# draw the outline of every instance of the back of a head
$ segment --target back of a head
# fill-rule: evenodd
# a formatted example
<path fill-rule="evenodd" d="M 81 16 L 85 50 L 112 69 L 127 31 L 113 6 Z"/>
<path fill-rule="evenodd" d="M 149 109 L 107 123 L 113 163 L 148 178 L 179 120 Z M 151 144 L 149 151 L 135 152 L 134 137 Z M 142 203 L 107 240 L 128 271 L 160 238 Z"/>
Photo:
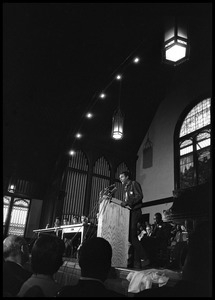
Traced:
<path fill-rule="evenodd" d="M 79 264 L 81 268 L 81 272 L 82 276 L 97 278 L 104 281 L 107 277 L 109 271 L 111 267 L 112 249 L 112 248 L 109 242 L 103 238 L 99 237 L 96 237 L 89 239 L 84 242 L 79 251 Z"/>
<path fill-rule="evenodd" d="M 9 257 L 12 261 L 14 257 L 20 256 L 21 262 L 23 264 L 28 261 L 29 257 L 29 252 L 27 243 L 25 239 L 21 236 L 14 235 L 10 235 L 4 239 L 3 244 L 3 256 L 6 261 Z"/>
<path fill-rule="evenodd" d="M 63 258 L 63 254 L 65 247 L 63 240 L 56 236 L 47 234 L 43 234 L 36 240 L 33 246 L 31 254 L 31 263 L 33 272 L 37 274 L 41 274 L 52 275 L 56 272 L 57 272 L 60 267 L 63 263 L 62 256 Z"/>

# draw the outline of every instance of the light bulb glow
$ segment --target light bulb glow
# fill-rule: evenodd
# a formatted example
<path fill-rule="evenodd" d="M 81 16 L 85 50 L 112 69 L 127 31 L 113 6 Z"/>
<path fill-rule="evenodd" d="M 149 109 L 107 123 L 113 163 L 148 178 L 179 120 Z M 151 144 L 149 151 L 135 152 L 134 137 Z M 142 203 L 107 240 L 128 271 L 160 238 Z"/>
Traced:
<path fill-rule="evenodd" d="M 69 153 L 72 157 L 73 156 L 75 155 L 75 151 L 74 150 L 70 150 Z"/>
<path fill-rule="evenodd" d="M 80 133 L 76 133 L 75 137 L 76 135 L 76 138 L 81 138 L 82 136 L 82 134 Z"/>
<path fill-rule="evenodd" d="M 117 140 L 122 139 L 123 135 L 121 132 L 113 132 L 112 136 L 114 140 L 115 139 Z"/>
<path fill-rule="evenodd" d="M 103 93 L 101 93 L 100 96 L 100 98 L 105 98 L 107 96 Z"/>
<path fill-rule="evenodd" d="M 15 185 L 12 184 L 12 186 L 11 184 L 8 190 L 9 192 L 14 193 L 15 191 Z"/>
<path fill-rule="evenodd" d="M 133 61 L 134 63 L 138 63 L 139 62 L 139 58 L 137 57 L 135 57 Z"/>
<path fill-rule="evenodd" d="M 91 118 L 93 117 L 92 113 L 88 112 L 86 115 L 86 117 L 90 119 Z"/>
<path fill-rule="evenodd" d="M 117 80 L 121 80 L 122 77 L 119 73 L 116 77 Z"/>

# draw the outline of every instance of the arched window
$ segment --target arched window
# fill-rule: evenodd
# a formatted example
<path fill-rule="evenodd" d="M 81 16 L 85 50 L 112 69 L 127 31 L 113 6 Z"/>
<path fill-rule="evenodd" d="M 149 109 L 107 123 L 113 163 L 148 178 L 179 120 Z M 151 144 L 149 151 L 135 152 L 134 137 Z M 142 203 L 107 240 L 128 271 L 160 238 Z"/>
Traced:
<path fill-rule="evenodd" d="M 12 234 L 24 236 L 25 231 L 27 222 L 27 218 L 29 210 L 30 205 L 30 201 L 29 199 L 19 198 L 12 196 L 13 197 L 8 196 L 4 196 L 3 199 L 3 205 L 4 203 L 3 212 L 3 221 L 4 235 L 6 236 L 10 234 Z"/>
<path fill-rule="evenodd" d="M 183 117 L 178 123 L 176 127 L 175 136 L 175 186 L 176 189 L 185 189 L 202 184 L 208 181 L 211 173 L 211 147 L 210 149 L 211 141 L 211 99 L 207 98 L 199 102 L 184 112 Z"/>

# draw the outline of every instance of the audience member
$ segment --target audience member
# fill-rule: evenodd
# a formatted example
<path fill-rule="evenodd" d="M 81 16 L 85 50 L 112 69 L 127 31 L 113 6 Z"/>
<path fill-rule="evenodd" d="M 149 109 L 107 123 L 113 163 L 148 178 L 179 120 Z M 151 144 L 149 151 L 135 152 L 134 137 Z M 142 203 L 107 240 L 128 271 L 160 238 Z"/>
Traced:
<path fill-rule="evenodd" d="M 154 221 L 152 235 L 162 242 L 164 240 L 166 240 L 170 238 L 171 226 L 169 223 L 165 222 L 163 222 L 161 213 L 157 212 L 156 214 L 155 212 Z"/>
<path fill-rule="evenodd" d="M 146 236 L 149 236 L 147 237 L 151 236 L 152 232 L 153 229 L 151 224 L 147 224 L 146 227 Z"/>
<path fill-rule="evenodd" d="M 177 231 L 177 225 L 179 225 L 173 222 L 171 222 L 170 225 L 171 225 L 170 236 L 170 243 L 171 245 L 172 241 L 174 241 Z"/>
<path fill-rule="evenodd" d="M 59 227 L 61 224 L 60 217 L 56 217 L 54 224 L 54 227 Z"/>
<path fill-rule="evenodd" d="M 144 236 L 145 235 L 147 234 L 146 230 L 144 229 L 143 225 L 140 224 L 138 232 L 138 240 L 141 241 L 141 240 Z"/>
<path fill-rule="evenodd" d="M 176 243 L 181 242 L 183 241 L 182 230 L 181 226 L 180 224 L 176 224 L 174 229 L 171 232 L 171 245 L 175 245 Z"/>
<path fill-rule="evenodd" d="M 212 238 L 211 225 L 208 220 L 198 223 L 193 233 L 190 235 L 188 245 L 188 250 L 187 254 L 182 272 L 182 279 L 175 286 L 171 287 L 164 286 L 159 288 L 151 289 L 142 291 L 136 294 L 135 297 L 212 297 Z"/>
<path fill-rule="evenodd" d="M 144 226 L 140 223 L 142 222 L 137 222 L 137 233 L 138 235 L 141 231 L 141 227 Z"/>
<path fill-rule="evenodd" d="M 23 283 L 30 277 L 32 273 L 25 269 L 24 268 L 25 263 L 29 260 L 29 251 L 28 246 L 26 241 L 23 237 L 14 235 L 10 235 L 4 239 L 3 244 L 3 259 L 4 257 L 3 264 L 3 297 L 12 297 L 16 296 L 20 289 Z"/>
<path fill-rule="evenodd" d="M 63 225 L 69 225 L 68 217 L 67 219 L 66 216 L 63 220 L 62 226 Z"/>
<path fill-rule="evenodd" d="M 112 248 L 108 241 L 103 238 L 99 237 L 94 237 L 85 241 L 80 248 L 78 257 L 81 270 L 81 276 L 77 284 L 73 286 L 65 286 L 57 293 L 57 297 L 124 297 L 124 295 L 117 293 L 106 288 L 104 284 L 105 280 L 106 280 L 111 269 Z"/>
<path fill-rule="evenodd" d="M 72 252 L 72 241 L 71 234 L 69 233 L 64 233 L 63 239 L 64 241 L 65 247 L 65 251 L 64 255 L 67 257 L 71 256 Z M 64 226 L 65 225 L 69 225 L 69 223 L 68 218 L 64 217 L 62 225 Z"/>
<path fill-rule="evenodd" d="M 18 294 L 19 297 L 30 297 L 28 296 L 37 297 L 42 297 L 40 296 L 49 297 L 54 297 L 61 286 L 55 281 L 53 277 L 63 263 L 62 257 L 64 250 L 64 242 L 59 237 L 52 235 L 47 234 L 43 234 L 36 240 L 32 248 L 31 259 L 31 264 L 33 272 L 32 276 L 23 284 Z"/>
<path fill-rule="evenodd" d="M 143 238 L 141 241 L 149 256 L 149 258 L 151 262 L 151 266 L 159 266 L 160 262 L 158 261 L 160 260 L 158 257 L 159 251 L 167 252 L 168 242 L 170 238 L 171 226 L 168 222 L 163 222 L 161 213 L 156 212 L 154 218 L 154 224 L 152 225 L 152 229 L 148 228 L 148 232 L 150 231 L 151 233 Z"/>
<path fill-rule="evenodd" d="M 187 243 L 188 233 L 187 234 L 186 229 L 183 225 L 177 224 L 173 224 L 172 226 L 170 242 L 170 248 L 169 246 L 170 251 L 169 256 L 169 262 L 168 267 L 171 269 L 175 269 L 177 270 L 182 268 L 184 264 L 184 262 L 187 252 L 187 247 L 188 247 Z"/>

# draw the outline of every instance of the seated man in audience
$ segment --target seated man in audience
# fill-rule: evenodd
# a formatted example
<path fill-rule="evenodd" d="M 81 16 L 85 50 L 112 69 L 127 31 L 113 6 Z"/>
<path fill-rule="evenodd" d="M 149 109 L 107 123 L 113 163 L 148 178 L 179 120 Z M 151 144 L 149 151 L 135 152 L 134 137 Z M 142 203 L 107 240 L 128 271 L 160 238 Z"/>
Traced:
<path fill-rule="evenodd" d="M 63 240 L 56 236 L 47 234 L 43 234 L 36 240 L 32 248 L 31 259 L 31 266 L 33 271 L 33 275 L 23 284 L 18 294 L 19 297 L 54 297 L 59 289 L 61 288 L 61 285 L 56 282 L 53 277 L 63 263 L 62 259 L 65 247 Z"/>
<path fill-rule="evenodd" d="M 57 297 L 125 297 L 124 295 L 110 290 L 105 287 L 104 282 L 108 277 L 109 272 L 111 268 L 112 248 L 108 241 L 103 238 L 99 237 L 95 237 L 85 241 L 82 245 L 79 251 L 79 263 L 81 270 L 81 276 L 77 285 L 71 286 L 65 286 L 58 292 Z"/>
<path fill-rule="evenodd" d="M 138 240 L 141 241 L 141 240 L 144 236 L 144 235 L 148 234 L 147 233 L 142 224 L 139 225 L 138 236 Z"/>
<path fill-rule="evenodd" d="M 148 237 L 152 235 L 152 231 L 153 229 L 151 224 L 147 224 L 146 227 L 146 235 L 144 236 L 148 236 Z"/>
<path fill-rule="evenodd" d="M 10 235 L 4 239 L 3 244 L 3 259 L 4 257 L 3 266 L 3 297 L 12 297 L 16 296 L 20 289 L 23 283 L 33 274 L 23 267 L 29 259 L 29 251 L 27 243 L 23 237 L 14 235 Z"/>

